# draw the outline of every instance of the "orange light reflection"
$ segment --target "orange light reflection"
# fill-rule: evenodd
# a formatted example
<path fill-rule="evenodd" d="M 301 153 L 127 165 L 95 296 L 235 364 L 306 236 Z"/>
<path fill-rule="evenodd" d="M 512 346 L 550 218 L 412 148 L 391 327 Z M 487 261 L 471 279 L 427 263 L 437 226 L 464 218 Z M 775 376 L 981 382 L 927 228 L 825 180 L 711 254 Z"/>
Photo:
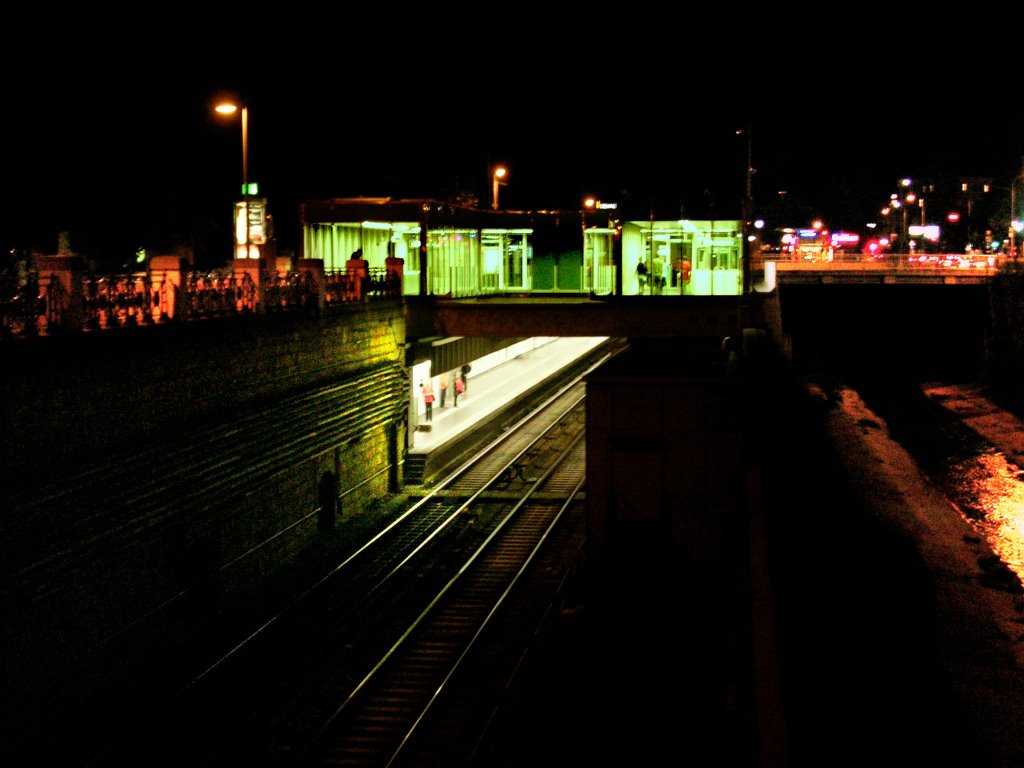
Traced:
<path fill-rule="evenodd" d="M 984 535 L 989 544 L 1002 561 L 1024 582 L 1024 483 L 1020 477 L 1021 471 L 1016 465 L 1007 462 L 1003 454 L 997 452 L 978 456 L 966 465 L 961 465 L 957 483 L 965 497 L 974 500 L 980 519 L 968 516 L 969 521 Z"/>

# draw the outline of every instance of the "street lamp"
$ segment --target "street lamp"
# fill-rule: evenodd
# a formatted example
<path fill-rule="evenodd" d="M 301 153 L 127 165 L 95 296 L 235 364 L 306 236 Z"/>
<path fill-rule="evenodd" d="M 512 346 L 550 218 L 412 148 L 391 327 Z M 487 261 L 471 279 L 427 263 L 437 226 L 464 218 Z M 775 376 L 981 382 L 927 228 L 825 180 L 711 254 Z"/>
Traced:
<path fill-rule="evenodd" d="M 507 174 L 507 169 L 503 166 L 498 166 L 493 169 L 492 180 L 492 209 L 497 210 L 499 206 L 499 187 L 507 182 L 502 181 Z"/>
<path fill-rule="evenodd" d="M 231 115 L 240 110 L 241 116 L 242 156 L 243 223 L 245 228 L 243 258 L 248 258 L 250 254 L 249 192 L 248 173 L 248 110 L 246 106 L 237 104 L 233 102 L 222 102 L 215 105 L 215 110 L 218 114 Z"/>
<path fill-rule="evenodd" d="M 587 226 L 587 221 L 586 214 L 588 210 L 594 210 L 597 208 L 598 202 L 593 196 L 589 196 L 583 199 L 583 206 L 581 210 L 582 228 L 585 237 Z"/>

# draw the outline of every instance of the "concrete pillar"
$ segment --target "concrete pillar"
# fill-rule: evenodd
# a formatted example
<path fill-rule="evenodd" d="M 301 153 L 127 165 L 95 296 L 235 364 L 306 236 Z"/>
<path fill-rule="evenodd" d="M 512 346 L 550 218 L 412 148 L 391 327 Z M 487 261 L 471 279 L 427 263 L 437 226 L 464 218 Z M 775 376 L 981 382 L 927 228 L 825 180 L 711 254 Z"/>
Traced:
<path fill-rule="evenodd" d="M 387 284 L 390 286 L 395 286 L 396 295 L 402 295 L 404 283 L 404 259 L 390 256 L 385 259 L 386 275 Z"/>
<path fill-rule="evenodd" d="M 350 258 L 346 263 L 346 272 L 354 280 L 354 286 L 355 300 L 360 301 L 364 298 L 364 282 L 368 279 L 369 271 L 368 260 L 360 258 Z"/>
<path fill-rule="evenodd" d="M 256 295 L 252 307 L 248 307 L 256 314 L 264 314 L 266 310 L 265 301 L 265 284 L 264 279 L 265 271 L 262 260 L 252 259 L 234 259 L 233 264 L 233 273 L 236 279 L 241 281 L 247 278 L 251 279 L 256 291 Z"/>
<path fill-rule="evenodd" d="M 176 309 L 184 277 L 188 270 L 189 264 L 188 259 L 175 256 L 153 256 L 149 262 L 149 275 L 154 289 L 160 292 L 159 318 L 161 321 L 172 320 L 177 316 Z"/>
<path fill-rule="evenodd" d="M 83 281 L 85 266 L 83 257 L 72 255 L 36 255 L 34 259 L 34 267 L 38 275 L 40 288 L 40 298 L 45 299 L 46 311 L 44 325 L 40 330 L 44 333 L 52 332 L 57 329 L 48 327 L 52 324 L 76 332 L 82 330 L 84 319 L 84 302 Z"/>

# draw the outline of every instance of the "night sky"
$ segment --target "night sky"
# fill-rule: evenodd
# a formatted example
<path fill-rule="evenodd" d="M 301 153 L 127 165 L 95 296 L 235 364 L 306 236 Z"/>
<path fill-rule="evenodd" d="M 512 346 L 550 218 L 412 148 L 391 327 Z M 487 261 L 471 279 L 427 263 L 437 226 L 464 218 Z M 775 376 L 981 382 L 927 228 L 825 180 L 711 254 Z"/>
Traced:
<path fill-rule="evenodd" d="M 7 250 L 55 252 L 58 232 L 69 231 L 72 248 L 110 265 L 127 262 L 139 246 L 155 254 L 187 242 L 201 260 L 222 261 L 229 248 L 231 207 L 241 183 L 241 124 L 212 114 L 213 98 L 223 90 L 241 94 L 249 108 L 249 177 L 266 197 L 282 250 L 296 249 L 300 200 L 352 196 L 437 197 L 469 193 L 490 204 L 489 165 L 506 164 L 511 174 L 501 193 L 501 206 L 516 209 L 577 209 L 586 194 L 608 201 L 676 200 L 682 213 L 700 217 L 707 205 L 738 215 L 750 149 L 755 213 L 777 217 L 824 217 L 834 229 L 859 227 L 873 218 L 901 176 L 987 176 L 1007 185 L 1024 160 L 1024 104 L 1009 53 L 979 50 L 953 55 L 952 43 L 907 47 L 869 42 L 869 30 L 785 37 L 752 24 L 715 43 L 668 39 L 661 22 L 631 20 L 617 40 L 615 18 L 589 18 L 580 25 L 542 23 L 528 14 L 497 29 L 468 16 L 453 20 L 404 19 L 399 29 L 372 33 L 365 10 L 362 18 L 262 19 L 247 57 L 226 42 L 228 32 L 194 16 L 169 26 L 94 37 L 65 19 L 58 28 L 12 29 L 1 54 L 5 80 L 2 243 Z"/>

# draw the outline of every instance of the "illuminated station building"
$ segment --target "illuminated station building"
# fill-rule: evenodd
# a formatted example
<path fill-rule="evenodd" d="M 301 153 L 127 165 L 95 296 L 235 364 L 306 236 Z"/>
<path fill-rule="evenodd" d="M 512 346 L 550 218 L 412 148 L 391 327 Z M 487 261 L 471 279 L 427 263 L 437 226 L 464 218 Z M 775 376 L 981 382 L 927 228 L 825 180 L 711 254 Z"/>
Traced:
<path fill-rule="evenodd" d="M 601 295 L 739 295 L 743 290 L 743 234 L 740 220 L 618 220 L 616 208 L 595 203 L 592 210 L 519 212 L 474 209 L 431 200 L 394 200 L 390 198 L 347 198 L 302 203 L 300 210 L 302 237 L 300 258 L 322 260 L 326 272 L 345 270 L 353 257 L 365 260 L 368 269 L 386 269 L 396 258 L 403 267 L 403 294 L 461 297 L 503 293 L 577 293 Z M 636 265 L 643 264 L 649 279 L 642 279 Z"/>

